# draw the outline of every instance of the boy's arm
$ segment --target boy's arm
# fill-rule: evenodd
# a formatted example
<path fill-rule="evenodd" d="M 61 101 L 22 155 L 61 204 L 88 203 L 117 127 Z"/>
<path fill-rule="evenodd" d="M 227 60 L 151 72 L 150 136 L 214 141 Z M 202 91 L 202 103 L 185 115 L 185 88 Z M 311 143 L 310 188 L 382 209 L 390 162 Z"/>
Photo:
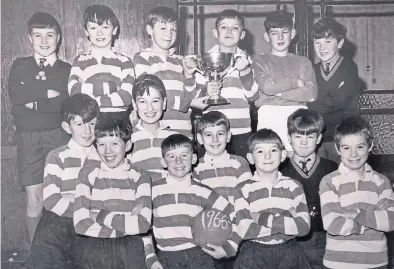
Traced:
<path fill-rule="evenodd" d="M 244 71 L 240 71 L 240 80 L 241 80 L 245 96 L 249 102 L 255 101 L 259 96 L 259 89 L 257 81 L 255 79 L 254 71 L 251 67 L 247 67 Z M 248 62 L 251 62 L 250 58 Z"/>
<path fill-rule="evenodd" d="M 324 229 L 331 235 L 339 235 L 346 236 L 354 234 L 363 234 L 365 230 L 365 226 L 360 224 L 353 219 L 346 216 L 346 211 L 341 207 L 340 200 L 335 187 L 332 182 L 332 175 L 330 174 L 322 178 L 319 188 L 320 199 L 321 203 L 321 211 Z"/>
<path fill-rule="evenodd" d="M 43 201 L 45 209 L 51 211 L 56 214 L 62 217 L 67 217 L 72 218 L 73 214 L 73 200 L 70 198 L 63 197 L 61 193 L 62 183 L 62 176 L 64 172 L 63 164 L 60 158 L 54 154 L 50 153 L 47 157 L 44 171 L 43 190 Z"/>
<path fill-rule="evenodd" d="M 355 221 L 359 223 L 375 230 L 385 232 L 389 232 L 394 230 L 394 208 L 393 206 L 385 210 L 374 209 L 376 210 L 368 209 L 370 210 L 358 209 L 360 211 L 354 219 Z M 394 201 L 394 195 L 389 179 L 383 176 L 378 176 L 377 174 L 373 174 L 374 177 L 378 177 L 377 180 L 384 180 L 379 187 L 379 202 L 383 199 L 388 199 Z"/>
<path fill-rule="evenodd" d="M 150 177 L 146 174 L 141 174 L 137 182 L 136 189 L 136 197 L 135 204 L 142 207 L 136 215 L 115 214 L 110 211 L 106 210 L 101 210 L 97 216 L 96 221 L 101 225 L 114 229 L 123 233 L 127 235 L 134 235 L 138 234 L 145 233 L 149 230 L 151 222 L 152 210 L 151 185 L 151 181 Z"/>
<path fill-rule="evenodd" d="M 154 263 L 159 262 L 158 258 L 155 252 L 155 248 L 154 248 L 152 235 L 150 232 L 149 234 L 142 236 L 143 244 L 144 242 L 145 257 L 145 261 L 148 269 L 150 269 Z"/>
<path fill-rule="evenodd" d="M 238 184 L 243 182 L 252 178 L 252 175 L 249 164 L 244 158 L 239 158 L 238 160 L 240 163 L 240 165 L 238 169 L 238 174 L 237 178 L 238 180 Z"/>

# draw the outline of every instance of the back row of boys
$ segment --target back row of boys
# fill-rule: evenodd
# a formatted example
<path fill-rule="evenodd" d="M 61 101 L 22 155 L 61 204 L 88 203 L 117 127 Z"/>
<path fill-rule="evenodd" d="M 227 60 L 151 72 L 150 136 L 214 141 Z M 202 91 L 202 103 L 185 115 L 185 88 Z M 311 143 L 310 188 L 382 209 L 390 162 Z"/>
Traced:
<path fill-rule="evenodd" d="M 130 59 L 112 50 L 113 37 L 118 34 L 119 23 L 112 10 L 105 6 L 95 5 L 87 8 L 84 15 L 85 32 L 92 44 L 91 51 L 76 58 L 69 77 L 69 65 L 57 59 L 55 53 L 60 37 L 60 27 L 53 17 L 45 13 L 37 13 L 29 20 L 29 38 L 35 50 L 35 56 L 16 60 L 10 73 L 9 88 L 17 130 L 19 177 L 27 192 L 27 214 L 29 233 L 32 237 L 41 215 L 43 198 L 47 210 L 40 222 L 41 232 L 35 237 L 30 260 L 34 268 L 46 268 L 46 261 L 52 269 L 54 259 L 63 269 L 72 256 L 82 268 L 122 268 L 123 261 L 130 268 L 145 268 L 138 260 L 139 254 L 122 256 L 132 247 L 132 253 L 141 250 L 140 237 L 125 235 L 145 233 L 150 227 L 152 195 L 155 237 L 159 250 L 159 263 L 148 237 L 144 238 L 147 266 L 153 268 L 181 268 L 181 263 L 188 263 L 187 268 L 199 268 L 194 262 L 203 263 L 202 268 L 210 268 L 208 259 L 199 249 L 180 255 L 177 250 L 191 248 L 190 235 L 171 228 L 174 222 L 190 222 L 190 217 L 197 214 L 188 206 L 174 209 L 188 212 L 188 216 L 180 219 L 170 215 L 172 200 L 166 197 L 175 191 L 170 183 L 183 183 L 204 203 L 229 213 L 234 205 L 238 216 L 235 226 L 249 227 L 242 232 L 238 228 L 226 248 L 215 247 L 205 251 L 215 257 L 233 256 L 241 239 L 254 239 L 270 235 L 259 243 L 278 244 L 292 253 L 287 260 L 271 258 L 269 268 L 291 268 L 276 262 L 287 262 L 296 266 L 304 255 L 289 238 L 309 233 L 309 214 L 314 217 L 319 215 L 320 207 L 317 192 L 319 181 L 305 181 L 323 163 L 320 178 L 336 169 L 313 153 L 320 140 L 323 120 L 311 112 L 297 111 L 300 117 L 313 118 L 308 123 L 294 123 L 293 134 L 286 124 L 288 116 L 311 101 L 324 114 L 329 134 L 325 141 L 332 144 L 325 147 L 329 153 L 334 149 L 332 129 L 345 114 L 344 108 L 357 94 L 357 68 L 354 63 L 339 56 L 338 49 L 342 46 L 345 32 L 341 25 L 329 19 L 318 22 L 313 29 L 316 52 L 328 70 L 319 64 L 315 70 L 323 92 L 316 98 L 315 74 L 308 59 L 287 53 L 288 46 L 295 34 L 291 16 L 284 12 L 274 12 L 267 17 L 265 38 L 271 43 L 272 53 L 256 58 L 252 72 L 247 55 L 235 62 L 235 70 L 218 83 L 204 81 L 195 73 L 195 62 L 190 58 L 183 59 L 171 50 L 176 38 L 176 12 L 159 6 L 148 15 L 147 31 L 152 38 L 152 47 L 136 54 L 132 63 Z M 226 153 L 226 145 L 231 140 L 230 153 L 246 156 L 258 171 L 251 180 L 260 181 L 258 155 L 266 155 L 267 160 L 276 159 L 271 155 L 280 156 L 276 162 L 261 162 L 262 166 L 272 166 L 274 172 L 269 193 L 273 197 L 273 187 L 281 189 L 286 185 L 291 192 L 279 191 L 276 196 L 290 195 L 282 208 L 266 212 L 260 205 L 262 198 L 270 199 L 260 189 L 268 186 L 252 186 L 248 171 L 238 172 L 248 167 L 245 160 Z M 242 54 L 237 45 L 244 35 L 243 19 L 236 11 L 226 10 L 220 14 L 213 34 L 220 44 L 212 50 Z M 213 192 L 190 180 L 190 169 L 196 160 L 185 136 L 171 136 L 166 127 L 190 136 L 190 107 L 220 111 L 224 114 L 209 112 L 197 125 L 198 141 L 205 146 L 206 153 L 195 170 L 196 178 L 228 199 L 227 203 Z M 355 160 L 348 156 L 348 164 L 359 163 L 382 181 L 374 181 L 373 204 L 382 210 L 392 206 L 386 179 L 372 171 L 363 158 Z M 288 165 L 291 176 L 303 175 L 309 210 L 300 184 L 285 177 L 282 184 L 276 184 L 282 177 L 276 170 L 285 157 L 281 142 L 286 140 L 288 129 L 295 154 Z M 333 268 L 350 263 L 362 264 L 356 254 L 348 259 L 327 244 L 325 265 Z M 279 136 L 265 129 L 256 134 L 246 143 L 251 134 L 248 101 L 254 101 L 259 108 L 259 128 L 268 127 L 278 132 Z M 373 249 L 381 251 L 378 262 L 363 255 L 361 260 L 376 267 L 387 263 L 385 240 L 376 240 Z M 231 105 L 207 109 L 204 96 L 220 93 L 231 101 Z M 61 145 L 63 135 L 57 127 L 59 122 L 72 137 L 69 143 L 49 154 L 44 175 L 40 168 L 47 153 L 57 145 Z M 242 263 L 262 261 L 245 257 L 259 251 L 255 244 L 249 247 L 245 244 L 238 262 L 238 268 L 253 268 Z M 130 140 L 131 130 L 123 120 L 128 117 L 131 102 L 140 119 Z M 349 223 L 330 215 L 333 228 L 336 232 L 350 229 Z M 361 121 L 358 132 L 345 125 L 342 136 L 363 134 L 368 131 Z M 131 168 L 130 164 L 155 172 L 151 194 L 149 177 Z M 58 118 L 60 104 L 68 94 L 59 88 L 66 80 L 71 98 L 63 104 L 63 119 Z M 74 226 L 68 222 L 74 216 L 75 231 L 88 237 L 78 237 L 79 243 L 70 244 Z M 162 161 L 170 176 L 163 180 L 157 164 Z M 266 250 L 262 260 L 286 253 L 274 249 L 272 253 Z M 97 120 L 95 105 L 87 96 L 94 98 L 100 108 L 99 125 L 95 127 Z M 337 209 L 329 192 L 328 215 Z M 259 214 L 250 224 L 246 207 Z M 352 216 L 371 221 L 370 211 L 360 217 L 359 209 Z M 369 132 L 364 147 L 367 155 L 372 142 Z M 129 151 L 133 142 L 134 147 L 129 161 L 124 161 L 125 152 Z M 72 254 L 66 249 L 69 245 L 83 247 Z M 159 78 L 145 75 L 134 81 L 135 73 L 139 75 L 145 73 L 156 74 Z M 344 249 L 355 250 L 359 246 L 346 242 Z M 84 161 L 89 154 L 97 155 L 96 161 Z M 374 228 L 358 221 L 358 229 Z M 383 217 L 392 222 L 392 215 L 384 210 Z M 143 205 L 130 212 L 136 200 Z M 175 190 L 179 201 L 185 190 Z M 359 207 L 352 195 L 350 207 Z M 237 208 L 236 197 L 246 202 Z M 255 146 L 268 143 L 276 149 Z M 95 240 L 91 238 L 120 238 L 116 240 Z M 234 187 L 241 182 L 250 182 L 243 187 Z M 91 146 L 96 137 L 97 153 Z M 280 216 L 283 211 L 291 212 L 289 216 Z M 224 266 L 232 261 L 215 262 Z M 331 91 L 335 79 L 337 92 Z M 189 165 L 181 165 L 191 157 Z M 44 176 L 44 197 L 41 191 Z M 49 226 L 57 232 L 48 233 Z M 345 165 L 340 173 L 347 174 Z M 278 226 L 278 231 L 272 232 L 273 226 Z M 270 238 L 276 232 L 282 236 Z M 332 239 L 331 244 L 337 244 L 338 239 Z M 310 249 L 323 249 L 312 245 Z M 104 253 L 102 249 L 114 249 Z M 270 116 L 275 112 L 275 121 Z"/>

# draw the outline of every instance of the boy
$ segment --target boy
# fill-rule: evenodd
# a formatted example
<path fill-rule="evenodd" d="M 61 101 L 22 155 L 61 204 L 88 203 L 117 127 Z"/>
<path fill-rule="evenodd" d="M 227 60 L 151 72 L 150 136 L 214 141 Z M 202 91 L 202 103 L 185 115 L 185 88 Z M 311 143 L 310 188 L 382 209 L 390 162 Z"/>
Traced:
<path fill-rule="evenodd" d="M 136 167 L 150 172 L 150 175 L 153 182 L 164 177 L 166 173 L 161 164 L 161 144 L 164 139 L 175 132 L 172 131 L 160 121 L 166 106 L 167 98 L 166 91 L 163 82 L 157 76 L 149 74 L 143 74 L 136 79 L 133 86 L 133 108 L 138 114 L 139 120 L 135 127 L 135 130 L 131 136 L 131 141 L 133 144 L 133 151 L 127 156 L 134 165 Z"/>
<path fill-rule="evenodd" d="M 67 88 L 67 81 L 71 66 L 57 58 L 57 52 L 61 39 L 61 29 L 59 23 L 52 15 L 42 12 L 37 12 L 28 20 L 28 38 L 34 50 L 34 54 L 28 57 L 16 59 L 13 63 L 9 76 L 8 89 L 12 105 L 12 113 L 16 129 L 16 133 L 18 172 L 19 183 L 26 190 L 27 202 L 26 221 L 30 242 L 32 242 L 35 230 L 39 222 L 43 207 L 42 194 L 42 185 L 44 174 L 45 159 L 50 151 L 66 144 L 69 139 L 67 135 L 60 127 L 62 120 L 60 111 L 61 103 L 68 97 Z"/>
<path fill-rule="evenodd" d="M 387 268 L 388 261 L 386 237 L 383 232 L 394 231 L 394 195 L 389 179 L 373 170 L 367 163 L 368 156 L 373 146 L 373 138 L 370 126 L 360 117 L 352 116 L 344 119 L 336 129 L 334 135 L 335 146 L 341 158 L 341 163 L 338 169 L 323 178 L 320 184 L 319 190 L 321 202 L 321 210 L 324 228 L 327 232 L 327 240 L 323 263 L 327 268 Z"/>
<path fill-rule="evenodd" d="M 197 157 L 193 152 L 193 144 L 191 140 L 185 136 L 180 134 L 174 134 L 164 139 L 161 146 L 163 159 L 162 163 L 168 172 L 168 177 L 152 183 L 153 215 L 153 230 L 155 238 L 157 242 L 158 256 L 160 262 L 164 268 L 176 269 L 180 268 L 195 269 L 199 268 L 204 269 L 214 269 L 215 267 L 213 259 L 210 255 L 218 258 L 235 255 L 240 239 L 233 227 L 233 233 L 227 241 L 222 247 L 208 244 L 208 246 L 215 250 L 202 249 L 194 244 L 191 228 L 192 223 L 195 216 L 206 208 L 214 208 L 220 210 L 229 215 L 233 212 L 234 208 L 227 200 L 209 188 L 192 179 L 192 166 L 197 162 Z"/>
<path fill-rule="evenodd" d="M 195 81 L 191 73 L 193 70 L 186 65 L 182 56 L 174 54 L 176 49 L 172 48 L 176 41 L 178 17 L 176 12 L 171 8 L 159 6 L 150 11 L 147 20 L 146 30 L 151 39 L 151 47 L 145 49 L 135 54 L 133 60 L 137 77 L 144 73 L 157 75 L 162 80 L 166 90 L 167 98 L 167 109 L 163 116 L 163 121 L 164 126 L 169 126 L 170 129 L 192 138 L 191 132 L 192 128 L 190 117 L 191 113 L 190 106 L 199 107 L 207 107 L 201 102 L 207 98 L 193 99 L 195 96 Z"/>
<path fill-rule="evenodd" d="M 322 178 L 326 175 L 336 170 L 339 166 L 333 161 L 319 157 L 316 152 L 316 149 L 321 140 L 324 123 L 322 116 L 317 112 L 313 110 L 303 109 L 299 109 L 289 116 L 287 124 L 288 137 L 294 153 L 292 157 L 287 159 L 283 164 L 280 170 L 283 175 L 296 180 L 302 184 L 305 194 L 311 220 L 311 229 L 308 235 L 297 238 L 307 257 L 313 269 L 325 268 L 322 263 L 324 254 L 326 237 L 322 222 L 320 210 L 319 185 Z"/>
<path fill-rule="evenodd" d="M 218 44 L 208 51 L 213 52 L 234 53 L 234 67 L 230 69 L 231 71 L 224 76 L 222 81 L 219 86 L 216 82 L 210 82 L 204 77 L 200 73 L 196 73 L 197 88 L 202 88 L 207 90 L 200 91 L 202 95 L 214 95 L 216 90 L 216 92 L 229 100 L 230 104 L 224 105 L 219 105 L 208 107 L 204 113 L 211 111 L 219 111 L 225 115 L 229 120 L 232 134 L 229 153 L 245 157 L 248 151 L 247 141 L 251 134 L 251 126 L 250 107 L 249 102 L 254 101 L 258 96 L 258 89 L 257 85 L 253 79 L 253 74 L 250 68 L 250 61 L 245 52 L 238 47 L 239 42 L 245 37 L 244 18 L 238 11 L 232 9 L 228 9 L 222 11 L 217 18 L 215 24 L 215 28 L 212 33 Z"/>
<path fill-rule="evenodd" d="M 275 11 L 268 14 L 264 23 L 265 28 L 264 39 L 271 44 L 271 52 L 268 54 L 257 56 L 255 60 L 254 70 L 256 79 L 260 90 L 260 97 L 256 100 L 255 104 L 258 108 L 258 124 L 257 129 L 267 128 L 275 131 L 284 143 L 289 156 L 291 156 L 292 149 L 287 139 L 287 117 L 299 108 L 306 108 L 306 104 L 315 100 L 317 96 L 317 89 L 315 75 L 311 63 L 308 58 L 292 54 L 288 50 L 292 40 L 295 36 L 296 32 L 293 26 L 293 19 L 290 13 L 283 11 Z"/>
<path fill-rule="evenodd" d="M 78 93 L 84 93 L 94 98 L 98 103 L 100 107 L 100 117 L 104 120 L 121 119 L 129 117 L 128 109 L 132 102 L 132 85 L 135 76 L 134 67 L 130 58 L 118 52 L 112 50 L 113 43 L 119 34 L 119 22 L 115 14 L 109 7 L 102 5 L 91 5 L 86 8 L 83 16 L 84 30 L 85 34 L 91 42 L 91 49 L 87 53 L 77 56 L 74 60 L 68 84 L 68 90 L 71 95 Z"/>
<path fill-rule="evenodd" d="M 235 155 L 231 155 L 226 151 L 226 147 L 231 138 L 230 123 L 225 115 L 218 111 L 210 111 L 202 116 L 198 121 L 196 126 L 197 138 L 198 142 L 204 146 L 205 150 L 205 154 L 200 160 L 194 171 L 195 179 L 214 190 L 229 201 L 233 206 L 236 193 L 236 186 L 240 183 L 252 177 L 248 163 L 245 158 Z M 228 260 L 215 260 L 216 269 L 223 268 L 232 268 L 235 257 Z"/>
<path fill-rule="evenodd" d="M 76 262 L 75 268 L 95 268 L 99 269 L 116 268 L 145 268 L 144 245 L 140 234 L 147 232 L 150 228 L 152 211 L 151 182 L 150 178 L 147 174 L 133 168 L 129 160 L 125 158 L 126 152 L 130 150 L 132 145 L 130 140 L 131 130 L 131 125 L 128 121 L 116 120 L 114 121 L 99 121 L 95 130 L 97 151 L 92 152 L 86 161 L 79 174 L 75 197 L 73 218 L 75 231 L 79 235 L 76 241 L 74 255 Z"/>
<path fill-rule="evenodd" d="M 244 240 L 248 240 L 243 245 L 236 261 L 235 268 L 239 269 L 260 268 L 311 268 L 301 248 L 295 238 L 297 236 L 304 236 L 308 234 L 310 229 L 310 218 L 302 185 L 298 182 L 281 174 L 278 170 L 280 163 L 286 159 L 286 152 L 279 136 L 273 131 L 269 129 L 259 129 L 248 141 L 249 146 L 248 161 L 256 166 L 256 171 L 251 180 L 247 180 L 237 186 L 247 203 L 243 210 L 237 209 L 239 213 L 249 211 L 254 221 L 243 220 L 237 224 Z"/>
<path fill-rule="evenodd" d="M 352 59 L 342 57 L 339 52 L 343 45 L 346 35 L 346 28 L 341 24 L 331 18 L 324 18 L 317 22 L 312 29 L 312 34 L 314 45 L 314 49 L 320 61 L 314 65 L 319 92 L 315 101 L 308 104 L 308 107 L 322 113 L 326 126 L 325 132 L 323 134 L 323 142 L 318 152 L 320 156 L 330 159 L 340 164 L 340 157 L 335 150 L 334 135 L 335 128 L 345 116 L 354 115 L 359 115 L 358 103 L 361 91 L 361 87 L 358 75 L 358 69 L 356 64 Z"/>
<path fill-rule="evenodd" d="M 70 246 L 74 246 L 75 234 L 72 218 L 74 196 L 78 174 L 86 158 L 93 149 L 94 135 L 94 128 L 96 124 L 99 111 L 98 103 L 90 97 L 84 94 L 76 94 L 63 102 L 62 107 L 62 114 L 63 118 L 62 127 L 72 137 L 67 145 L 62 146 L 50 152 L 47 156 L 44 175 L 43 194 L 44 204 L 45 210 L 39 224 L 32 244 L 31 251 L 27 265 L 28 268 L 53 269 L 57 268 L 60 269 L 72 268 Z"/>

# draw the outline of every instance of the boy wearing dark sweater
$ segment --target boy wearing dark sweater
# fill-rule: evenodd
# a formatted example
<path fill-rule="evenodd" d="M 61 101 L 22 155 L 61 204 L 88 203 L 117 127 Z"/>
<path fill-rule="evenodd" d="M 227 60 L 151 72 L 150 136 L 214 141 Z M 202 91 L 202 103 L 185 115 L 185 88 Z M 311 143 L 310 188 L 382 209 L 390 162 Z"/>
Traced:
<path fill-rule="evenodd" d="M 321 133 L 324 126 L 324 122 L 322 116 L 316 111 L 304 109 L 299 109 L 289 116 L 287 124 L 289 140 L 294 152 L 293 156 L 285 161 L 281 169 L 282 174 L 296 180 L 302 184 L 305 193 L 311 221 L 311 227 L 310 231 L 306 236 L 297 238 L 307 257 L 311 265 L 315 269 L 325 268 L 322 263 L 325 247 L 325 233 L 323 227 L 320 210 L 319 185 L 322 178 L 337 169 L 338 165 L 333 161 L 319 157 L 316 153 L 316 147 L 320 142 L 322 137 Z"/>
<path fill-rule="evenodd" d="M 45 160 L 48 152 L 67 143 L 69 136 L 60 128 L 62 120 L 60 111 L 62 101 L 68 97 L 67 88 L 67 82 L 71 66 L 57 58 L 57 51 L 61 38 L 61 31 L 59 23 L 52 15 L 42 12 L 36 12 L 28 22 L 28 38 L 35 52 L 32 56 L 16 59 L 13 63 L 9 76 L 8 89 L 12 105 L 12 113 L 17 131 L 16 135 L 19 182 L 26 189 L 27 201 L 26 223 L 30 241 L 32 241 L 34 233 L 39 221 L 43 207 L 42 188 Z"/>
<path fill-rule="evenodd" d="M 359 114 L 358 104 L 361 91 L 361 87 L 359 78 L 357 65 L 350 59 L 342 57 L 339 53 L 339 49 L 343 46 L 346 35 L 346 28 L 341 24 L 330 18 L 324 18 L 316 23 L 313 27 L 312 31 L 312 35 L 314 43 L 314 49 L 320 61 L 314 65 L 317 83 L 319 91 L 316 100 L 308 105 L 308 107 L 322 113 L 326 127 L 323 136 L 323 142 L 318 152 L 320 156 L 330 159 L 338 163 L 340 162 L 340 158 L 336 151 L 333 135 L 335 128 L 341 121 L 346 116 Z"/>

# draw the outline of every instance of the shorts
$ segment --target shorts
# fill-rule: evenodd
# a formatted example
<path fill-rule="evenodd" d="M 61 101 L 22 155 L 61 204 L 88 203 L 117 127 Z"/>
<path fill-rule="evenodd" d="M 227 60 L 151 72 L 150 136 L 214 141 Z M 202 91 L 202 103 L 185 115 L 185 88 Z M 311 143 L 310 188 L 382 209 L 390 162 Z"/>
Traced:
<path fill-rule="evenodd" d="M 208 254 L 202 251 L 201 247 L 194 247 L 189 249 L 177 251 L 158 251 L 157 255 L 160 262 L 164 269 L 183 269 L 185 268 L 190 269 L 215 269 L 214 259 Z"/>
<path fill-rule="evenodd" d="M 306 105 L 288 106 L 282 106 L 266 105 L 262 105 L 258 110 L 258 116 L 257 131 L 264 128 L 271 129 L 277 133 L 281 139 L 284 146 L 287 151 L 293 151 L 293 150 L 288 139 L 287 120 L 290 115 L 297 110 L 303 108 L 307 109 Z"/>
<path fill-rule="evenodd" d="M 17 158 L 18 176 L 20 185 L 23 186 L 37 185 L 43 183 L 44 170 L 46 158 L 49 152 L 68 143 L 70 137 L 63 129 L 59 128 L 54 130 L 39 132 L 20 132 L 16 133 L 17 153 Z"/>

